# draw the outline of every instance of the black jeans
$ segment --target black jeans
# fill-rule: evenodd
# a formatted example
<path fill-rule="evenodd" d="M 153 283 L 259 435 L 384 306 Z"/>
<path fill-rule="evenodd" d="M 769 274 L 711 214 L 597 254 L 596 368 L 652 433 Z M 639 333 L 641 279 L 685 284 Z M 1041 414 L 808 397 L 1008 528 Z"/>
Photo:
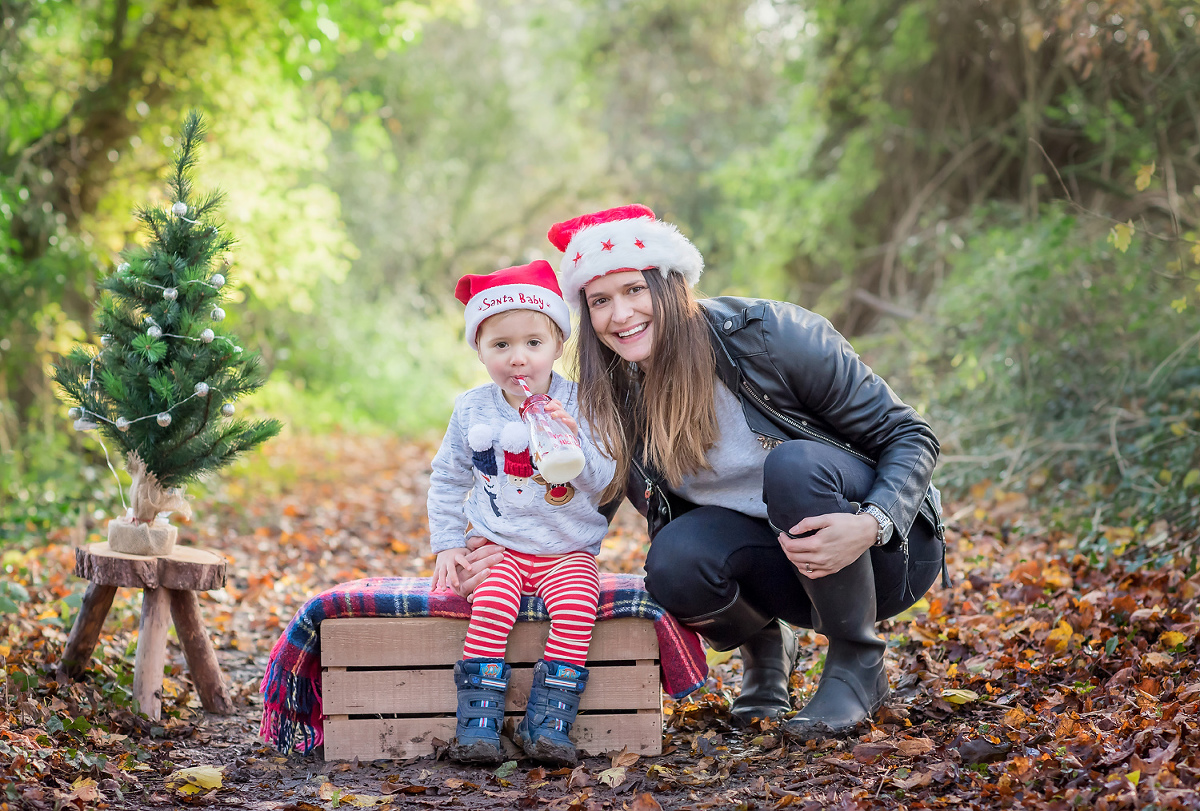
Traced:
<path fill-rule="evenodd" d="M 647 591 L 667 610 L 681 619 L 703 616 L 729 605 L 738 593 L 761 611 L 799 627 L 812 628 L 811 604 L 798 579 L 796 567 L 788 560 L 768 522 L 722 507 L 702 506 L 685 513 L 663 527 L 651 543 L 645 566 Z M 842 512 L 854 512 L 874 481 L 874 470 L 850 454 L 815 441 L 797 440 L 781 444 L 768 455 L 764 472 L 764 498 L 772 524 L 786 531 L 805 517 Z M 898 614 L 921 598 L 942 569 L 943 544 L 926 520 L 918 516 L 908 536 L 907 555 L 898 543 L 894 551 L 871 547 L 879 620 Z"/>

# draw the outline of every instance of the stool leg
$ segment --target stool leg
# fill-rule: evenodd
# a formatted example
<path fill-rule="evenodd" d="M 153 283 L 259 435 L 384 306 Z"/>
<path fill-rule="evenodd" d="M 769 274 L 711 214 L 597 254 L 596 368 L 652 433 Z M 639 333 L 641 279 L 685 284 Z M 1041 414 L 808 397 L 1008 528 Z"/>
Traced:
<path fill-rule="evenodd" d="M 117 588 L 113 586 L 89 583 L 82 601 L 81 608 L 75 619 L 57 670 L 57 678 L 59 682 L 66 682 L 79 676 L 83 671 L 93 652 L 106 617 L 111 607 Z"/>
<path fill-rule="evenodd" d="M 200 618 L 198 600 L 194 591 L 169 589 L 171 612 L 178 639 L 183 649 L 186 662 L 204 709 L 212 713 L 228 715 L 233 713 L 233 705 L 223 680 L 219 664 L 209 636 Z"/>
<path fill-rule="evenodd" d="M 168 590 L 162 587 L 144 590 L 136 652 L 133 686 L 133 697 L 138 709 L 152 720 L 161 720 L 163 675 L 170 615 Z"/>

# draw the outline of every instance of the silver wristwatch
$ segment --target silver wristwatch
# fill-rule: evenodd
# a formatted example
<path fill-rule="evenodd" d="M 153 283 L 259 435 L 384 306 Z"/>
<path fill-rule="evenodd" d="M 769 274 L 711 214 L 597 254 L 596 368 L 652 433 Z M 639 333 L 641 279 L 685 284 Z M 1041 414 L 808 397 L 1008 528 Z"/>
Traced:
<path fill-rule="evenodd" d="M 883 546 L 889 542 L 893 531 L 893 522 L 884 511 L 872 504 L 868 504 L 860 508 L 859 513 L 865 513 L 872 516 L 877 520 L 879 527 L 874 546 Z"/>

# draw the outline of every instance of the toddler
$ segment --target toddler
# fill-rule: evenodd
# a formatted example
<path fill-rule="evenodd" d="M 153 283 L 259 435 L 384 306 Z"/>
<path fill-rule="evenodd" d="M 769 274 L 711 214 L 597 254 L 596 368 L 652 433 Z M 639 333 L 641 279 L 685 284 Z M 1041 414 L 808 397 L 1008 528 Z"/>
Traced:
<path fill-rule="evenodd" d="M 456 400 L 448 428 L 434 462 L 427 502 L 432 549 L 437 553 L 433 590 L 459 586 L 456 567 L 466 565 L 466 538 L 478 535 L 505 548 L 503 557 L 474 592 L 470 622 L 461 659 L 453 668 L 458 695 L 456 735 L 449 752 L 458 761 L 492 763 L 504 760 L 499 737 L 511 667 L 503 661 L 508 637 L 516 620 L 521 594 L 540 595 L 551 618 L 551 631 L 541 660 L 536 663 L 525 717 L 517 727 L 516 739 L 528 755 L 543 762 L 574 765 L 578 756 L 569 736 L 589 674 L 585 666 L 600 593 L 596 557 L 609 525 L 599 510 L 600 495 L 615 474 L 615 463 L 601 453 L 578 424 L 577 386 L 552 371 L 570 331 L 569 312 L 550 264 L 540 261 L 483 275 L 466 275 L 457 283 L 456 296 L 466 307 L 466 339 L 486 368 L 492 382 L 463 393 Z M 526 398 L 519 377 L 536 394 L 550 395 L 549 409 L 577 434 L 586 460 L 582 473 L 570 482 L 548 482 L 538 472 L 529 453 L 529 432 L 517 410 Z"/>

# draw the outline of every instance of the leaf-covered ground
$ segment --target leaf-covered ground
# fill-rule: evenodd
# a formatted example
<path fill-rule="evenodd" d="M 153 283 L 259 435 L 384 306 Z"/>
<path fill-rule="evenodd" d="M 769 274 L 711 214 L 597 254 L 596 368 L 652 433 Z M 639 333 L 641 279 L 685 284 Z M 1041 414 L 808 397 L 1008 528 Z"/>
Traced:
<path fill-rule="evenodd" d="M 101 528 L 82 525 L 48 537 L 43 547 L 3 553 L 6 587 L 0 594 L 0 655 L 5 676 L 0 688 L 0 809 L 207 807 L 304 810 L 340 807 L 594 809 L 904 807 L 1199 808 L 1200 682 L 1197 667 L 1199 578 L 1175 572 L 1096 571 L 1071 549 L 1071 539 L 1042 530 L 1011 531 L 1032 524 L 1021 497 L 979 489 L 970 502 L 950 506 L 952 589 L 935 588 L 906 621 L 886 623 L 893 699 L 868 734 L 847 741 L 787 742 L 769 724 L 744 732 L 730 727 L 727 706 L 740 678 L 738 657 L 716 662 L 706 690 L 669 706 L 662 757 L 616 753 L 586 759 L 577 769 L 549 770 L 524 760 L 488 770 L 427 758 L 407 762 L 327 763 L 314 756 L 280 756 L 258 740 L 259 682 L 270 647 L 305 598 L 337 582 L 372 575 L 427 574 L 431 560 L 425 542 L 424 497 L 431 446 L 388 439 L 338 437 L 278 439 L 198 504 L 196 521 L 181 531 L 181 541 L 218 549 L 230 559 L 228 586 L 202 597 L 201 606 L 235 699 L 236 715 L 222 718 L 204 713 L 172 639 L 162 723 L 149 724 L 129 708 L 139 593 L 121 588 L 88 673 L 78 683 L 57 684 L 52 675 L 85 584 L 72 575 L 74 543 L 99 540 Z M 645 541 L 637 516 L 623 511 L 602 552 L 602 567 L 638 572 Z M 823 646 L 811 632 L 793 684 L 797 703 L 814 688 Z"/>

